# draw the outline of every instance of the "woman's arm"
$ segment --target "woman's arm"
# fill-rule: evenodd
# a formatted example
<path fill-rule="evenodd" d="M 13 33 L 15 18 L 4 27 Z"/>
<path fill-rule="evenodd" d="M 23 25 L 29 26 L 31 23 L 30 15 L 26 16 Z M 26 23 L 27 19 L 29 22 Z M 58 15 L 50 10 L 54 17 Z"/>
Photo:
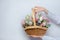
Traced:
<path fill-rule="evenodd" d="M 52 13 L 53 12 L 48 11 L 47 17 L 54 23 L 60 26 L 60 20 L 59 16 Z"/>

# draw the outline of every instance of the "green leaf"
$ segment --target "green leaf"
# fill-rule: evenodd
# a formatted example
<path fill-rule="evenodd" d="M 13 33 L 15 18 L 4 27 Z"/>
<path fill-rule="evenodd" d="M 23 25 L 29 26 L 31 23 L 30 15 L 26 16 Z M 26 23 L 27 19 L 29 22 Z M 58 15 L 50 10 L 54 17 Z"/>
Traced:
<path fill-rule="evenodd" d="M 52 25 L 48 24 L 46 26 L 47 28 L 51 26 Z"/>

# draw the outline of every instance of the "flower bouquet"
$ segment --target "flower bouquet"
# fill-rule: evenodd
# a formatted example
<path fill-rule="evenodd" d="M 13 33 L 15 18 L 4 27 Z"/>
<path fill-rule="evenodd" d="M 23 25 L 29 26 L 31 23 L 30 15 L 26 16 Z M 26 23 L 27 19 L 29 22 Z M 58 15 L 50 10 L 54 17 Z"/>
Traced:
<path fill-rule="evenodd" d="M 25 18 L 22 22 L 22 26 L 23 26 L 25 30 L 28 35 L 32 35 L 43 36 L 46 32 L 48 28 L 49 26 L 50 28 L 50 24 L 48 18 L 43 16 L 44 15 L 40 15 L 43 13 L 34 13 L 32 10 L 32 15 L 27 15 Z"/>

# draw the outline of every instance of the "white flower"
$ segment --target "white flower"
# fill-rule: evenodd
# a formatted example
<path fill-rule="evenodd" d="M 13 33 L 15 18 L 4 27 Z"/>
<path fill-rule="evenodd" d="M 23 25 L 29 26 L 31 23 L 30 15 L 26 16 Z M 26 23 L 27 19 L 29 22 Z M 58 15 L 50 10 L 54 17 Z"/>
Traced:
<path fill-rule="evenodd" d="M 26 18 L 27 19 L 29 19 L 28 15 Z"/>
<path fill-rule="evenodd" d="M 43 26 L 46 26 L 46 22 L 43 22 Z"/>
<path fill-rule="evenodd" d="M 41 23 L 40 19 L 39 21 L 38 19 L 38 23 Z"/>
<path fill-rule="evenodd" d="M 43 17 L 40 17 L 40 21 L 44 20 L 43 19 Z"/>
<path fill-rule="evenodd" d="M 32 25 L 32 22 L 30 20 L 29 25 Z"/>
<path fill-rule="evenodd" d="M 27 23 L 28 25 L 28 21 L 24 21 Z"/>

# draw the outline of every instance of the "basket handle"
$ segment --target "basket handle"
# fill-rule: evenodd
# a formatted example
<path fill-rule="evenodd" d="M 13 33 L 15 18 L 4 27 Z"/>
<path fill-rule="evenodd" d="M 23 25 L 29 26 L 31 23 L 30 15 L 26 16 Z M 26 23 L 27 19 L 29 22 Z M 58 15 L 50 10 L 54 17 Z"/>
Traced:
<path fill-rule="evenodd" d="M 33 21 L 35 28 L 36 26 L 35 14 L 34 10 L 32 10 Z"/>
<path fill-rule="evenodd" d="M 34 9 L 32 11 L 33 21 L 35 28 L 36 26 L 36 22 L 35 17 L 35 13 Z M 47 14 L 48 14 L 48 10 L 43 11 Z"/>

